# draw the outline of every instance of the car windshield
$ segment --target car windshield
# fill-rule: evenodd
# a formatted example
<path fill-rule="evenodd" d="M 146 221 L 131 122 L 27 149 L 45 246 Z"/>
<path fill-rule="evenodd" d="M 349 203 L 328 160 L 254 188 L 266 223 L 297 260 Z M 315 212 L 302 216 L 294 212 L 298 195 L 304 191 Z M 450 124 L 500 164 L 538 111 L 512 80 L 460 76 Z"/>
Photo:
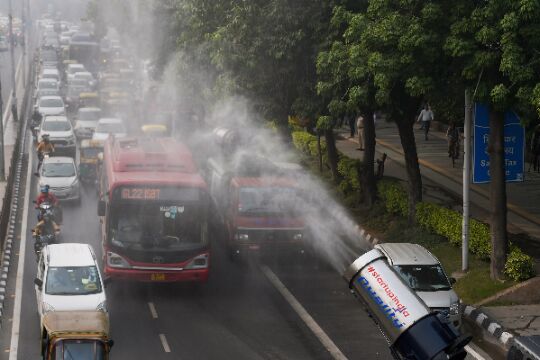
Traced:
<path fill-rule="evenodd" d="M 74 75 L 76 79 L 91 80 L 93 79 L 92 75 L 89 73 L 79 72 Z"/>
<path fill-rule="evenodd" d="M 39 105 L 41 107 L 51 107 L 55 108 L 62 107 L 64 106 L 63 102 L 61 98 L 56 98 L 52 99 L 41 99 Z"/>
<path fill-rule="evenodd" d="M 68 86 L 85 87 L 88 85 L 88 81 L 83 79 L 73 79 L 69 81 Z"/>
<path fill-rule="evenodd" d="M 71 127 L 70 128 L 70 124 L 66 121 L 45 121 L 43 124 L 42 130 L 47 131 L 69 131 Z"/>
<path fill-rule="evenodd" d="M 57 54 L 53 51 L 43 51 L 41 54 L 41 59 L 44 61 L 57 61 Z"/>
<path fill-rule="evenodd" d="M 71 66 L 73 67 L 69 67 L 68 72 L 70 74 L 75 74 L 75 73 L 84 71 L 84 67 L 82 66 Z"/>
<path fill-rule="evenodd" d="M 43 89 L 57 89 L 58 87 L 58 85 L 56 81 L 40 81 L 38 84 L 38 89 L 42 90 Z"/>
<path fill-rule="evenodd" d="M 101 360 L 105 359 L 105 352 L 103 343 L 95 340 L 63 340 L 57 342 L 54 346 L 51 359 L 58 360 Z"/>
<path fill-rule="evenodd" d="M 78 120 L 89 121 L 95 121 L 99 120 L 101 113 L 101 111 L 99 110 L 94 110 L 90 111 L 79 111 L 77 118 Z"/>
<path fill-rule="evenodd" d="M 73 177 L 77 174 L 74 165 L 71 163 L 45 163 L 42 168 L 42 175 L 45 177 Z"/>
<path fill-rule="evenodd" d="M 103 133 L 124 133 L 125 131 L 123 124 L 119 123 L 99 123 L 96 129 L 96 132 Z"/>
<path fill-rule="evenodd" d="M 100 276 L 96 266 L 81 266 L 79 267 L 49 267 L 46 276 L 46 280 L 45 293 L 49 295 L 84 295 L 100 293 L 102 292 Z"/>
<path fill-rule="evenodd" d="M 450 290 L 451 286 L 444 271 L 440 265 L 399 265 L 401 266 L 393 266 L 408 286 L 416 291 L 433 291 Z"/>
<path fill-rule="evenodd" d="M 114 214 L 112 222 L 112 243 L 117 246 L 126 248 L 144 250 L 150 249 L 159 250 L 181 250 L 206 242 L 206 224 L 203 210 L 197 205 L 192 202 L 179 201 L 175 204 L 150 204 L 138 201 L 131 204 L 123 204 L 114 208 Z"/>
<path fill-rule="evenodd" d="M 290 187 L 272 186 L 270 187 L 244 187 L 240 188 L 239 192 L 238 211 L 246 215 L 251 215 L 272 214 L 285 216 L 297 213 L 301 203 L 298 190 Z"/>

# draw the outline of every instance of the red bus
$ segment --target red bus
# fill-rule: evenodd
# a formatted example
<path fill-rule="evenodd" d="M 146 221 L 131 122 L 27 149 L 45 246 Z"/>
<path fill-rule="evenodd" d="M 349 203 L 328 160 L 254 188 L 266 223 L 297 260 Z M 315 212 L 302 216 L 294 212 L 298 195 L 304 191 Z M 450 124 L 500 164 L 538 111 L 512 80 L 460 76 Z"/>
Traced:
<path fill-rule="evenodd" d="M 171 138 L 117 138 L 111 137 L 105 142 L 102 168 L 100 172 L 100 198 L 98 206 L 98 214 L 101 218 L 105 278 L 114 279 L 165 282 L 194 281 L 205 282 L 208 278 L 210 257 L 207 220 L 210 200 L 205 182 L 197 170 L 190 151 L 186 146 Z"/>

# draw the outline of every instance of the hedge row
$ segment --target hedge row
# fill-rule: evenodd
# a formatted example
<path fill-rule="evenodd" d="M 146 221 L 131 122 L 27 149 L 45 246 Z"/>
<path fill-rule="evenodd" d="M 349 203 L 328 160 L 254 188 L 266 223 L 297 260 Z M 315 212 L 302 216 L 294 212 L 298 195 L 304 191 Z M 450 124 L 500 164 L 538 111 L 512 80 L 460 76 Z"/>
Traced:
<path fill-rule="evenodd" d="M 419 225 L 429 231 L 444 237 L 448 239 L 450 243 L 456 246 L 461 246 L 462 240 L 461 236 L 462 216 L 459 212 L 435 204 L 422 202 L 416 205 L 416 220 Z M 399 182 L 386 179 L 378 181 L 377 188 L 379 197 L 383 202 L 387 211 L 404 217 L 408 216 L 408 198 L 407 193 Z M 527 280 L 535 275 L 533 259 L 521 251 L 518 247 L 511 245 L 504 271 L 507 276 L 516 281 Z M 489 260 L 491 251 L 491 242 L 489 226 L 472 218 L 469 223 L 469 248 L 472 253 L 484 260 Z M 346 194 L 360 189 L 358 174 L 359 161 L 340 154 L 340 159 L 338 165 L 338 170 L 344 179 L 339 187 Z M 317 149 L 317 137 L 303 131 L 293 131 L 292 136 L 295 147 L 306 155 L 316 158 L 318 154 Z M 326 143 L 321 139 L 321 146 L 323 153 L 323 161 L 326 161 Z"/>
<path fill-rule="evenodd" d="M 458 212 L 435 204 L 422 202 L 416 205 L 416 220 L 419 225 L 429 231 L 447 238 L 454 246 L 461 246 L 462 242 L 462 215 Z M 378 192 L 379 196 L 384 202 L 387 211 L 404 216 L 407 215 L 408 198 L 406 192 L 399 182 L 385 179 L 378 182 Z M 521 281 L 530 278 L 535 275 L 534 270 L 533 259 L 529 256 L 523 253 L 518 247 L 511 245 L 504 271 L 507 276 L 516 281 Z M 491 242 L 489 226 L 474 219 L 470 219 L 469 226 L 469 248 L 472 253 L 485 260 L 489 260 L 491 251 Z"/>

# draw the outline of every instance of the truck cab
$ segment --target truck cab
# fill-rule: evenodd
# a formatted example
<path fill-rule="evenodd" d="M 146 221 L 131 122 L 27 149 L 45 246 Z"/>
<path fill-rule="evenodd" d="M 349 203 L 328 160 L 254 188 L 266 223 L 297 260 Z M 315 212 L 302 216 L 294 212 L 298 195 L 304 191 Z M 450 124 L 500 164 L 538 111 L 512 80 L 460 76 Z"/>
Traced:
<path fill-rule="evenodd" d="M 77 359 L 108 360 L 110 350 L 114 343 L 109 337 L 109 324 L 107 316 L 103 312 L 97 311 L 60 311 L 56 312 L 49 312 L 44 317 L 44 328 L 42 336 L 42 355 L 44 360 Z"/>
<path fill-rule="evenodd" d="M 302 190 L 294 177 L 287 173 L 295 168 L 294 164 L 279 164 L 259 158 L 253 160 L 245 159 L 239 161 L 237 166 L 229 162 L 216 159 L 208 159 L 208 181 L 216 212 L 227 231 L 226 240 L 229 253 L 232 259 L 253 252 L 271 253 L 276 250 L 303 253 L 306 239 L 306 228 L 303 213 L 304 199 Z"/>

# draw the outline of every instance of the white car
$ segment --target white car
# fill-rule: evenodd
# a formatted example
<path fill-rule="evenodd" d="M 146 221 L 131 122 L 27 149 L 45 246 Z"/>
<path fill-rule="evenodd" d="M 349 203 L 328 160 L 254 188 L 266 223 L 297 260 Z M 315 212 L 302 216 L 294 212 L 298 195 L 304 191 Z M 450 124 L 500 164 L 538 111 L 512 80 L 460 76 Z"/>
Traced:
<path fill-rule="evenodd" d="M 448 277 L 437 258 L 426 249 L 417 244 L 403 243 L 384 243 L 378 244 L 373 248 L 380 250 L 386 257 L 389 263 L 400 276 L 403 280 L 423 301 L 432 311 L 441 313 L 447 322 L 460 329 L 461 324 L 461 313 L 460 309 L 459 298 L 452 288 L 455 279 Z"/>
<path fill-rule="evenodd" d="M 44 247 L 38 260 L 37 276 L 34 280 L 38 311 L 40 318 L 41 330 L 43 326 L 42 321 L 44 314 L 53 311 L 100 311 L 107 312 L 105 291 L 96 256 L 91 246 L 87 244 L 70 243 L 48 245 Z"/>
<path fill-rule="evenodd" d="M 118 118 L 101 118 L 98 122 L 97 126 L 92 138 L 94 140 L 105 140 L 109 137 L 110 133 L 119 138 L 127 136 L 126 129 L 122 120 Z"/>
<path fill-rule="evenodd" d="M 91 138 L 98 124 L 98 120 L 100 119 L 101 115 L 101 109 L 94 107 L 84 107 L 78 109 L 78 112 L 75 118 L 76 122 L 74 130 L 76 136 L 80 139 L 87 139 Z"/>
<path fill-rule="evenodd" d="M 66 69 L 66 77 L 68 81 L 73 77 L 75 73 L 80 72 L 85 72 L 86 70 L 83 64 L 80 64 L 76 63 L 74 64 L 68 64 L 68 66 Z"/>
<path fill-rule="evenodd" d="M 67 117 L 62 115 L 63 116 L 45 116 L 39 128 L 38 138 L 42 139 L 44 134 L 50 135 L 48 136 L 55 149 L 54 154 L 57 155 L 65 155 L 75 157 L 76 153 L 76 140 L 74 132 L 70 122 Z"/>
<path fill-rule="evenodd" d="M 63 101 L 60 96 L 44 96 L 39 98 L 36 105 L 38 110 L 43 116 L 52 115 L 61 115 L 65 114 L 65 106 Z"/>
<path fill-rule="evenodd" d="M 80 202 L 80 186 L 77 169 L 72 157 L 55 156 L 53 157 L 46 157 L 43 161 L 39 174 L 39 180 L 36 188 L 41 189 L 44 185 L 49 185 L 50 189 L 60 201 L 61 200 Z"/>
<path fill-rule="evenodd" d="M 59 96 L 60 94 L 60 89 L 58 81 L 54 79 L 50 78 L 41 78 L 38 82 L 36 90 L 36 98 L 40 98 L 44 96 Z"/>
<path fill-rule="evenodd" d="M 43 79 L 52 79 L 56 80 L 59 84 L 61 83 L 61 79 L 60 72 L 55 68 L 44 68 L 41 73 L 40 78 Z"/>
<path fill-rule="evenodd" d="M 82 71 L 84 72 L 77 72 L 73 75 L 73 79 L 79 79 L 87 81 L 88 84 L 90 88 L 94 89 L 96 86 L 96 81 L 91 73 L 87 71 Z"/>

